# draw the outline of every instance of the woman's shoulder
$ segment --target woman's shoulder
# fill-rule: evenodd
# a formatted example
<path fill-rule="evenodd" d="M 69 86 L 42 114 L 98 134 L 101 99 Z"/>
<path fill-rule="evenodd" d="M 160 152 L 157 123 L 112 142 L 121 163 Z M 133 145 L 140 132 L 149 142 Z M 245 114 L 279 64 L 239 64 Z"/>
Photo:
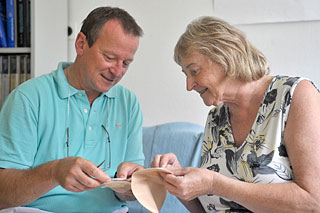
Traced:
<path fill-rule="evenodd" d="M 271 87 L 291 87 L 295 88 L 299 83 L 303 81 L 304 82 L 311 85 L 317 89 L 318 90 L 319 90 L 318 88 L 313 81 L 305 77 L 296 77 L 290 76 L 279 75 L 275 76 L 271 83 Z"/>

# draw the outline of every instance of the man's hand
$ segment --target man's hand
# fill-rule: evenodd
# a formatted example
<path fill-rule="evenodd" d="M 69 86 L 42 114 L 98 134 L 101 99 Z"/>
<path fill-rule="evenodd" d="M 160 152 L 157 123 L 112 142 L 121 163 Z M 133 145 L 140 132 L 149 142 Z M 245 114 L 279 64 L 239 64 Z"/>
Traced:
<path fill-rule="evenodd" d="M 117 173 L 117 177 L 119 178 L 123 178 L 130 179 L 133 173 L 140 170 L 145 169 L 145 167 L 137 164 L 136 163 L 128 162 L 123 162 L 118 166 Z"/>
<path fill-rule="evenodd" d="M 104 173 L 102 169 L 98 168 L 94 163 L 88 160 L 84 159 L 80 157 L 69 157 L 57 161 L 55 168 L 52 175 L 54 176 L 59 185 L 60 185 L 64 188 L 69 191 L 76 192 L 80 192 L 93 189 L 99 187 L 102 183 L 110 181 L 111 179 L 108 174 Z"/>
<path fill-rule="evenodd" d="M 120 178 L 125 178 L 129 181 L 131 181 L 131 177 L 134 172 L 145 169 L 145 167 L 131 162 L 123 162 L 118 166 L 117 173 L 117 177 Z M 120 199 L 124 201 L 129 201 L 136 200 L 132 192 L 132 190 L 128 190 L 127 192 L 119 192 L 115 191 L 116 196 Z"/>

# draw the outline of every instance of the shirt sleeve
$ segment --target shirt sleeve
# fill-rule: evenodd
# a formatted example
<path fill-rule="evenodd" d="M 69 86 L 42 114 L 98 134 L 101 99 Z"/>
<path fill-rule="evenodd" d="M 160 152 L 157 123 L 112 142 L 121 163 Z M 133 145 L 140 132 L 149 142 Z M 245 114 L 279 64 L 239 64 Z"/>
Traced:
<path fill-rule="evenodd" d="M 37 127 L 36 111 L 34 106 L 26 96 L 20 91 L 16 89 L 9 95 L 0 113 L 0 168 L 11 168 L 24 169 L 29 168 L 33 165 L 33 161 L 37 148 Z"/>
<path fill-rule="evenodd" d="M 139 102 L 135 95 L 133 95 L 132 99 L 131 112 L 130 119 L 128 123 L 128 138 L 127 143 L 128 141 L 125 159 L 125 161 L 130 161 L 136 163 L 140 165 L 144 165 L 143 143 L 142 140 L 143 136 L 142 135 L 142 131 L 143 117 Z"/>

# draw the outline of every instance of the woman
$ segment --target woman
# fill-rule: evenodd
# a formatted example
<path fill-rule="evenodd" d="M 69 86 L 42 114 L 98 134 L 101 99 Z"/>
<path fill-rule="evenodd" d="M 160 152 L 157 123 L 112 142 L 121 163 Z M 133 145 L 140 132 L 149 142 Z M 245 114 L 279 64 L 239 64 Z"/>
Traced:
<path fill-rule="evenodd" d="M 320 207 L 320 107 L 320 94 L 312 82 L 304 78 L 280 76 L 270 76 L 267 61 L 263 54 L 250 44 L 239 30 L 222 20 L 212 17 L 202 17 L 189 24 L 186 31 L 180 38 L 175 48 L 175 61 L 181 66 L 186 78 L 188 91 L 194 90 L 199 93 L 205 104 L 214 107 L 209 113 L 206 124 L 201 157 L 201 168 L 182 168 L 174 154 L 156 155 L 151 167 L 167 167 L 174 171 L 173 175 L 164 175 L 165 185 L 169 192 L 178 197 L 191 212 L 218 212 L 223 210 L 241 212 L 251 211 L 256 212 L 294 212 L 319 211 Z"/>

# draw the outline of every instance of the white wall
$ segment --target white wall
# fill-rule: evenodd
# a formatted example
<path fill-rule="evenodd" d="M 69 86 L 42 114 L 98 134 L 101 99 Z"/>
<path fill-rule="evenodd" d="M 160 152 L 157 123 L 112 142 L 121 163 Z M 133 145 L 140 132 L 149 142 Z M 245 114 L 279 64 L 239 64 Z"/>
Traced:
<path fill-rule="evenodd" d="M 279 74 L 295 76 L 303 76 L 312 79 L 320 87 L 320 60 L 318 59 L 320 55 L 320 12 L 320 0 L 265 0 L 214 0 L 213 14 L 232 23 L 245 32 L 250 41 L 260 50 L 265 54 L 268 59 L 271 69 L 271 75 L 275 75 Z"/>
<path fill-rule="evenodd" d="M 66 61 L 68 57 L 67 21 L 68 17 L 67 16 L 68 12 L 67 3 L 65 0 L 33 0 L 31 10 L 32 8 L 31 24 L 32 32 L 31 37 L 32 46 L 31 44 L 32 52 L 31 57 L 32 63 L 32 76 L 36 77 L 44 74 L 48 73 L 57 68 L 58 61 Z"/>
<path fill-rule="evenodd" d="M 193 0 L 81 0 L 69 0 L 69 24 L 75 32 L 79 32 L 83 20 L 90 11 L 96 7 L 109 5 L 124 8 L 134 17 L 145 33 L 142 39 L 134 62 L 124 78 L 120 83 L 135 92 L 140 101 L 144 116 L 144 126 L 176 121 L 186 121 L 204 125 L 209 108 L 205 106 L 197 93 L 186 91 L 185 78 L 179 66 L 173 62 L 173 50 L 177 40 L 184 31 L 187 24 L 196 17 L 207 15 L 214 15 L 225 19 L 236 25 L 247 34 L 248 38 L 269 58 L 272 74 L 302 75 L 311 78 L 320 86 L 320 76 L 319 72 L 320 62 L 318 58 L 320 51 L 320 24 L 318 15 L 313 11 L 319 11 L 320 1 L 316 0 L 282 0 L 283 4 L 279 5 L 278 0 L 240 0 L 203 0 L 199 1 Z M 69 59 L 73 60 L 75 56 L 74 47 L 74 41 L 76 33 L 69 37 Z"/>

